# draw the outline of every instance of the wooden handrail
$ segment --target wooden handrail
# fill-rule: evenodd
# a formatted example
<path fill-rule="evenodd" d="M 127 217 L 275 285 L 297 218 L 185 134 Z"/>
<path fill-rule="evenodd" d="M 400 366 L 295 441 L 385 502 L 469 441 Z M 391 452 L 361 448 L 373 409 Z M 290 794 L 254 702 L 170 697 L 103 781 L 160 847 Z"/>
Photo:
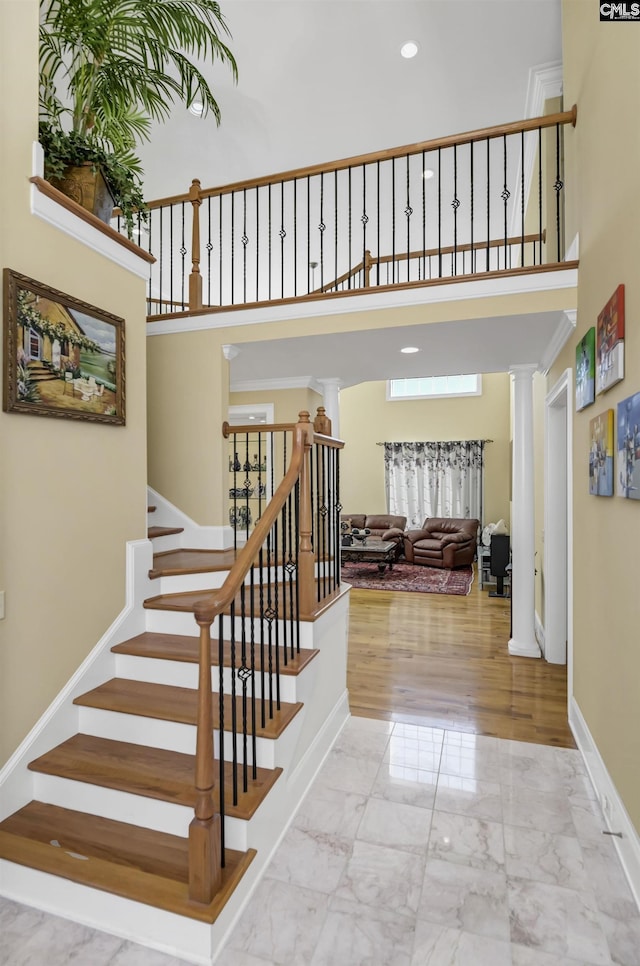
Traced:
<path fill-rule="evenodd" d="M 283 423 L 271 424 L 257 423 L 238 425 L 231 425 L 226 421 L 223 422 L 222 431 L 224 438 L 228 439 L 231 434 L 255 432 L 264 433 L 293 431 L 296 427 L 297 423 Z"/>
<path fill-rule="evenodd" d="M 332 282 L 326 283 L 320 288 L 313 291 L 320 293 L 327 292 L 348 279 L 355 276 L 364 268 L 370 274 L 371 270 L 377 265 L 417 258 L 427 258 L 445 255 L 462 253 L 474 250 L 480 251 L 517 245 L 528 244 L 541 241 L 546 244 L 546 228 L 540 233 L 508 237 L 505 244 L 505 239 L 495 239 L 489 242 L 481 241 L 452 246 L 406 252 L 399 252 L 393 255 L 372 256 L 369 250 L 365 254 L 365 261 L 360 261 L 351 270 L 344 273 Z M 365 287 L 370 287 L 370 278 L 365 280 Z"/>
<path fill-rule="evenodd" d="M 491 127 L 475 130 L 461 134 L 438 138 L 390 149 L 354 156 L 336 161 L 309 166 L 278 173 L 260 178 L 241 181 L 218 187 L 200 190 L 200 198 L 212 197 L 246 189 L 263 187 L 302 178 L 343 170 L 368 164 L 451 147 L 551 127 L 557 124 L 570 124 L 575 127 L 578 107 L 574 105 L 571 110 Z M 147 208 L 152 209 L 192 200 L 189 192 L 162 198 L 147 203 Z"/>

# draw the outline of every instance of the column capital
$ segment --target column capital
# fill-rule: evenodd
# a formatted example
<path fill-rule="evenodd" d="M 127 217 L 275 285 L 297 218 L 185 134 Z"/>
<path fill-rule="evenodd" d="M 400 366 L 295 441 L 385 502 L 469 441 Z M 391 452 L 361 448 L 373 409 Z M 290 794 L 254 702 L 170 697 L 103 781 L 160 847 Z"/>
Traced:
<path fill-rule="evenodd" d="M 335 386 L 338 388 L 342 388 L 342 380 L 338 377 L 328 377 L 322 378 L 316 377 L 316 382 L 321 385 L 327 387 L 331 386 Z"/>
<path fill-rule="evenodd" d="M 532 378 L 534 373 L 538 370 L 538 365 L 534 363 L 530 364 L 518 364 L 509 367 L 509 374 L 511 375 L 516 379 Z"/>

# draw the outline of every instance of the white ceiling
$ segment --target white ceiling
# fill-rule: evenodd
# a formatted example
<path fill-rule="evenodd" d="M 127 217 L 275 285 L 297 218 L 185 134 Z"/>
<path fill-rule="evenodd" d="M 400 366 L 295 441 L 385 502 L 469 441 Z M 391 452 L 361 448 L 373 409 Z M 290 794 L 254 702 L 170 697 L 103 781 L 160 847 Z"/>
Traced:
<path fill-rule="evenodd" d="M 240 75 L 236 86 L 223 64 L 207 68 L 223 116 L 219 129 L 212 118 L 198 119 L 182 108 L 174 110 L 169 123 L 155 129 L 152 143 L 141 151 L 148 199 L 184 192 L 195 176 L 207 187 L 524 118 L 531 70 L 561 60 L 561 0 L 220 0 L 232 37 L 228 42 L 235 55 Z M 392 376 L 503 370 L 513 363 L 539 360 L 551 338 L 559 316 L 546 316 L 411 326 L 404 342 L 403 329 L 243 344 L 231 367 L 232 383 L 261 378 L 339 377 L 345 385 Z M 398 50 L 407 39 L 417 41 L 420 53 L 412 60 L 403 60 Z M 422 346 L 424 351 L 413 356 L 398 355 L 398 343 Z"/>

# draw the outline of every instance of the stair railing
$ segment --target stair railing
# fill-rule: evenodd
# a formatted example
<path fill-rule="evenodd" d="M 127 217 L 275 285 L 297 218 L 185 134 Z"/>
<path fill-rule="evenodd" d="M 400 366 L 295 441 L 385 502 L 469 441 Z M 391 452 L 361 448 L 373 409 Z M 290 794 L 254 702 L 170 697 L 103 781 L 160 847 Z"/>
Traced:
<path fill-rule="evenodd" d="M 194 611 L 200 634 L 195 783 L 196 791 L 195 814 L 189 829 L 189 897 L 196 902 L 210 904 L 221 884 L 225 858 L 224 816 L 227 796 L 236 804 L 241 789 L 246 792 L 250 778 L 257 778 L 257 741 L 273 722 L 277 729 L 285 720 L 286 705 L 280 699 L 279 674 L 281 663 L 295 660 L 300 651 L 300 620 L 315 616 L 340 591 L 339 516 L 339 453 L 343 442 L 315 432 L 307 411 L 300 412 L 297 424 L 262 425 L 260 431 L 292 433 L 292 445 L 288 468 L 237 555 L 223 586 L 195 604 Z M 214 654 L 218 666 L 217 719 L 214 725 L 214 701 L 211 666 Z M 224 426 L 225 434 L 255 433 L 255 426 Z M 225 767 L 225 759 L 231 762 L 231 789 Z"/>
<path fill-rule="evenodd" d="M 544 270 L 563 262 L 565 177 L 563 135 L 565 124 L 576 124 L 576 106 L 571 110 L 298 169 L 223 186 L 203 189 L 196 178 L 186 193 L 149 202 L 147 223 L 139 216 L 136 231 L 141 246 L 155 256 L 148 285 L 148 316 L 154 318 L 360 293 L 374 287 L 403 287 L 429 284 L 439 278 L 479 276 L 495 272 Z"/>

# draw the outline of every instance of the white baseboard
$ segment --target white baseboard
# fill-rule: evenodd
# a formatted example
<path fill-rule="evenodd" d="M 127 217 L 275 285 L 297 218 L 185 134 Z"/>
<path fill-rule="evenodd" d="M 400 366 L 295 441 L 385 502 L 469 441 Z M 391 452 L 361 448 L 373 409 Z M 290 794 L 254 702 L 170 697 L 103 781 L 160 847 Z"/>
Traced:
<path fill-rule="evenodd" d="M 545 655 L 545 630 L 537 611 L 535 611 L 534 624 L 534 633 L 543 655 Z"/>
<path fill-rule="evenodd" d="M 578 747 L 582 754 L 592 783 L 600 801 L 607 827 L 611 832 L 620 832 L 622 837 L 613 836 L 613 840 L 635 900 L 640 910 L 640 837 L 630 818 L 614 783 L 608 771 L 582 713 L 574 697 L 570 700 L 569 723 Z"/>
<path fill-rule="evenodd" d="M 153 524 L 183 528 L 183 533 L 179 535 L 180 547 L 192 549 L 226 549 L 233 546 L 233 530 L 229 525 L 211 526 L 202 526 L 198 524 L 157 492 L 149 485 L 148 490 L 148 504 L 157 506 L 153 518 Z"/>

